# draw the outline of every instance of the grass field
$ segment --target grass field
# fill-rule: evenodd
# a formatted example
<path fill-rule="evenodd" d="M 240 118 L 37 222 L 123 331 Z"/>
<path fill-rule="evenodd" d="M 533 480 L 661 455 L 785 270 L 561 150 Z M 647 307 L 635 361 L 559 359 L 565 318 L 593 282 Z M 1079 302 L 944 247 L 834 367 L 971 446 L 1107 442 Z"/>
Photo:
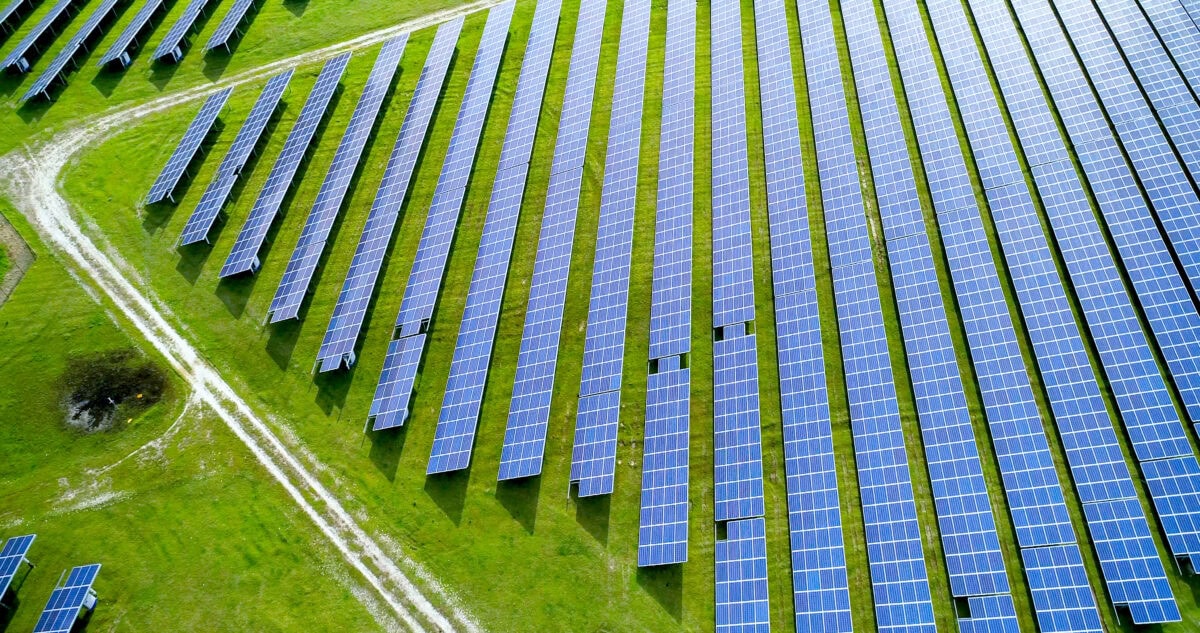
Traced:
<path fill-rule="evenodd" d="M 325 467 L 318 474 L 369 531 L 401 546 L 453 592 L 485 628 L 497 631 L 710 630 L 713 620 L 712 418 L 711 313 L 708 9 L 700 3 L 697 72 L 690 557 L 684 566 L 658 571 L 636 569 L 638 506 L 666 0 L 654 1 L 616 488 L 610 499 L 576 501 L 567 496 L 569 465 L 622 2 L 609 1 L 543 477 L 499 486 L 495 479 L 579 0 L 565 1 L 471 469 L 455 476 L 426 478 L 424 471 L 498 159 L 525 45 L 535 2 L 520 0 L 449 263 L 410 422 L 398 433 L 362 434 L 363 424 L 484 22 L 482 12 L 469 16 L 361 338 L 357 366 L 347 373 L 313 378 L 313 360 L 433 35 L 433 28 L 414 34 L 299 323 L 263 327 L 267 308 L 379 46 L 357 51 L 342 82 L 344 87 L 274 231 L 258 277 L 219 282 L 216 276 L 321 65 L 298 67 L 280 117 L 258 157 L 248 166 L 210 248 L 175 250 L 178 234 L 262 84 L 239 87 L 222 115 L 226 124 L 176 209 L 143 209 L 139 202 L 198 106 L 197 100 L 151 116 L 79 154 L 61 180 L 92 238 L 119 254 L 140 285 L 157 296 L 200 351 L 282 434 L 296 439 Z M 105 564 L 98 587 L 102 600 L 90 630 L 367 630 L 394 626 L 365 586 L 223 425 L 188 397 L 187 385 L 176 379 L 167 398 L 118 432 L 85 436 L 63 427 L 56 380 L 68 358 L 85 352 L 139 346 L 136 335 L 106 301 L 85 291 L 24 221 L 0 204 L 41 256 L 0 314 L 0 371 L 23 379 L 0 382 L 0 411 L 17 412 L 0 425 L 0 444 L 13 458 L 0 463 L 0 536 L 37 530 L 36 562 L 10 630 L 29 629 L 61 568 L 95 559 Z M 125 75 L 99 75 L 87 60 L 55 105 L 13 106 L 30 79 L 0 78 L 0 129 L 0 154 L 99 112 L 211 81 L 455 4 L 449 0 L 329 2 L 264 3 L 233 58 L 207 61 L 194 48 L 177 70 L 156 69 L 142 55 Z M 791 631 L 791 592 L 761 135 L 751 0 L 743 0 L 764 456 L 773 627 Z M 795 8 L 788 2 L 835 441 L 856 630 L 875 629 L 845 395 Z M 876 259 L 940 628 L 956 629 L 925 466 L 882 243 L 877 240 Z M 967 389 L 1023 629 L 1036 630 L 977 390 Z M 1200 631 L 1200 582 L 1170 573 L 1185 622 L 1163 631 Z M 975 384 L 960 325 L 950 311 L 966 384 Z M 864 194 L 874 200 L 865 152 L 860 157 Z M 1094 558 L 1088 558 L 1095 594 L 1106 602 Z M 949 280 L 938 240 L 933 240 L 940 277 Z M 857 146 L 865 147 L 860 122 L 851 115 Z M 1078 535 L 1085 536 L 1078 505 L 1071 502 Z M 1053 433 L 1061 480 L 1070 481 Z M 203 43 L 220 12 L 192 42 Z M 1102 609 L 1110 629 L 1120 628 L 1109 609 Z M 873 234 L 881 235 L 877 214 L 870 208 Z M 20 31 L 0 48 L 4 54 L 22 36 Z"/>

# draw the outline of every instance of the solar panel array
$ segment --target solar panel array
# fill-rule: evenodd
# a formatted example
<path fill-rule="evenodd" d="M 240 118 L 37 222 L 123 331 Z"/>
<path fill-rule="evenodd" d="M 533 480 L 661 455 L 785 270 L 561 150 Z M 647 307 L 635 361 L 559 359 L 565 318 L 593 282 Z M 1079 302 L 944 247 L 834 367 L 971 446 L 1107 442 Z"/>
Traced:
<path fill-rule="evenodd" d="M 869 237 L 840 73 L 831 67 L 825 81 L 810 80 L 813 117 L 828 244 L 857 468 L 878 630 L 935 631 L 932 604 L 908 462 Z M 851 3 L 841 6 L 852 61 L 856 69 L 867 59 L 884 59 L 875 10 L 871 3 Z M 890 83 L 869 88 L 873 90 L 891 90 Z"/>
<path fill-rule="evenodd" d="M 398 217 L 453 55 L 461 28 L 461 20 L 441 25 L 429 53 L 355 252 L 317 357 L 322 372 L 353 365 L 355 347 Z M 453 159 L 463 163 L 460 170 L 463 187 L 469 173 L 507 30 L 507 19 L 502 17 L 502 24 L 485 33 L 451 143 L 447 164 Z M 447 209 L 446 221 L 457 224 L 457 209 Z M 437 191 L 442 192 L 452 185 L 443 179 Z M 438 197 L 435 193 L 434 209 L 440 209 Z M 435 220 L 431 212 L 430 223 Z"/>
<path fill-rule="evenodd" d="M 34 629 L 34 633 L 70 633 L 74 627 L 80 611 L 90 599 L 95 597 L 92 585 L 99 572 L 101 564 L 75 567 L 71 570 L 65 582 L 54 590 Z"/>
<path fill-rule="evenodd" d="M 11 1 L 0 10 L 0 42 L 5 39 L 19 27 L 27 15 L 31 12 L 35 5 L 34 0 L 9 0 Z"/>
<path fill-rule="evenodd" d="M 460 326 L 438 423 L 437 437 L 428 472 L 446 472 L 463 469 L 469 464 L 493 347 L 527 177 L 560 17 L 561 0 L 540 0 L 537 4 L 518 82 L 473 273 Z"/>
<path fill-rule="evenodd" d="M 498 476 L 499 481 L 540 475 L 553 387 L 580 192 L 582 181 L 607 0 L 583 0 L 581 7 L 566 88 L 530 290 Z"/>
<path fill-rule="evenodd" d="M 29 71 L 33 63 L 44 51 L 43 45 L 47 43 L 43 40 L 56 38 L 59 27 L 67 21 L 87 0 L 59 0 L 47 13 L 46 12 L 34 27 L 0 63 L 0 67 L 9 73 L 25 73 Z"/>
<path fill-rule="evenodd" d="M 715 553 L 716 595 L 716 632 L 721 633 L 769 633 L 770 627 L 765 530 L 765 521 L 762 517 L 733 521 L 727 525 L 727 538 L 716 542 Z"/>
<path fill-rule="evenodd" d="M 1070 160 L 1054 160 L 1065 155 L 1062 139 L 1053 133 L 1037 140 L 1046 144 L 1027 147 L 1034 178 L 1047 201 L 1047 213 L 1067 269 L 1075 283 L 1075 289 L 1138 462 L 1177 458 L 1196 460 L 1167 388 L 1110 253 Z M 1200 328 L 1187 326 L 1196 317 L 1195 308 L 1171 262 L 1126 165 L 1110 133 L 1090 127 L 1093 120 L 1083 114 L 1096 103 L 1076 95 L 1083 76 L 1062 32 L 1045 23 L 1051 7 L 1041 1 L 1020 3 L 1016 12 L 1027 32 L 1037 32 L 1032 48 L 1051 94 L 1063 109 L 1065 127 L 1075 142 L 1077 154 L 1123 259 L 1152 329 L 1157 333 L 1161 349 L 1186 406 L 1195 387 L 1188 382 L 1200 354 L 1194 343 Z M 1194 529 L 1167 535 L 1170 549 L 1175 556 L 1196 556 L 1200 549 L 1200 534 Z M 1200 527 L 1200 497 L 1190 491 L 1153 499 L 1160 512 L 1182 503 L 1195 517 L 1194 524 Z M 1185 489 L 1200 489 L 1200 480 Z M 1132 269 L 1134 261 L 1144 268 Z"/>
<path fill-rule="evenodd" d="M 150 21 L 159 10 L 165 7 L 165 0 L 146 0 L 142 7 L 131 21 L 107 50 L 97 65 L 102 66 L 119 61 L 122 67 L 128 66 L 130 59 L 129 55 L 132 49 L 138 45 L 137 38 L 148 25 Z"/>
<path fill-rule="evenodd" d="M 290 69 L 269 79 L 217 169 L 215 176 L 206 189 L 196 207 L 183 228 L 180 241 L 181 245 L 188 245 L 207 241 L 209 232 L 221 212 L 247 161 L 261 140 L 264 130 L 276 111 L 294 71 Z"/>
<path fill-rule="evenodd" d="M 714 519 L 718 522 L 764 516 L 763 481 L 756 336 L 750 327 L 755 318 L 752 235 L 751 231 L 741 19 L 740 3 L 720 2 L 711 7 L 711 43 L 712 217 L 713 317 L 714 498 Z"/>
<path fill-rule="evenodd" d="M 696 19 L 695 0 L 672 0 L 668 3 L 664 69 L 650 331 L 649 368 L 642 465 L 638 567 L 683 563 L 687 561 L 688 513 L 690 370 L 686 362 L 691 336 L 691 270 L 695 89 Z"/>
<path fill-rule="evenodd" d="M 1187 175 L 1200 178 L 1200 108 L 1139 9 L 1108 0 L 1098 0 L 1127 55 L 1121 55 L 1091 3 L 1066 0 L 1061 3 L 1068 30 L 1134 168 L 1192 287 L 1200 289 L 1200 216 L 1194 210 L 1200 208 L 1200 200 Z M 1200 319 L 1169 251 L 1142 201 L 1137 207 L 1106 214 L 1116 246 L 1156 336 L 1192 422 L 1200 422 Z M 1120 173 L 1107 165 L 1121 156 L 1110 136 L 1101 134 L 1094 147 L 1081 143 L 1092 171 L 1121 179 Z M 1093 98 L 1076 104 L 1068 129 L 1076 139 L 1081 128 L 1104 124 L 1103 115 Z M 1149 103 L 1125 64 L 1127 58 L 1140 79 Z M 1174 143 L 1169 142 L 1155 118 L 1156 112 Z M 1183 160 L 1182 167 L 1176 156 L 1176 149 Z"/>
<path fill-rule="evenodd" d="M 651 0 L 631 0 L 625 4 L 609 128 L 609 139 L 596 240 L 596 245 L 572 458 L 571 481 L 578 484 L 578 496 L 583 497 L 612 493 L 615 471 L 633 235 L 636 210 L 645 82 L 651 7 Z"/>
<path fill-rule="evenodd" d="M 1180 617 L 1153 541 L 1139 536 L 1149 528 L 1141 509 L 1118 524 L 1095 522 L 1089 505 L 1101 512 L 1137 497 L 1066 295 L 996 101 L 989 88 L 967 82 L 981 67 L 966 47 L 946 47 L 958 53 L 949 58 L 948 69 L 980 173 L 1013 285 L 1077 489 L 1112 603 L 1128 606 L 1135 622 L 1163 621 Z M 1075 204 L 1090 213 L 1062 184 L 1075 178 L 1047 179 L 1043 167 L 1069 159 L 1019 34 L 1002 0 L 971 0 L 971 7 L 1017 132 L 1031 164 L 1049 216 L 1060 216 Z M 1069 556 L 1032 548 L 1022 552 L 1031 581 L 1051 557 L 1070 560 Z M 936 0 L 945 11 L 932 11 L 940 17 L 954 14 L 946 0 Z M 954 38 L 942 35 L 943 42 L 954 42 Z M 1062 577 L 1078 576 L 1063 570 Z"/>
<path fill-rule="evenodd" d="M 365 146 L 381 110 L 383 100 L 389 90 L 409 35 L 403 34 L 384 43 L 341 140 L 271 304 L 269 310 L 271 323 L 297 317 L 332 227 L 340 210 Z"/>
<path fill-rule="evenodd" d="M 0 549 L 0 599 L 4 598 L 21 566 L 27 562 L 25 558 L 37 535 L 25 535 L 7 539 L 4 544 L 3 549 Z"/>
<path fill-rule="evenodd" d="M 230 87 L 214 93 L 207 98 L 185 132 L 179 143 L 152 186 L 147 197 L 146 204 L 152 204 L 167 200 L 174 202 L 174 193 L 187 168 L 191 164 L 204 141 L 210 133 L 217 118 L 232 92 L 234 88 Z"/>
<path fill-rule="evenodd" d="M 390 347 L 372 407 L 375 431 L 402 425 L 406 417 L 421 354 L 396 343 L 403 338 L 417 338 L 422 347 L 441 287 L 445 265 L 465 194 L 482 124 L 485 117 L 499 59 L 505 43 L 513 6 L 509 3 L 492 9 L 451 142 L 408 280 L 400 310 L 395 323 L 395 339 Z"/>
<path fill-rule="evenodd" d="M 790 542 L 793 598 L 797 631 L 849 632 L 853 629 L 828 397 L 805 188 L 791 52 L 784 0 L 757 0 L 755 4 L 759 83 L 774 297 L 776 340 Z M 798 2 L 797 8 L 808 77 L 815 82 L 840 81 L 836 43 L 828 3 Z"/>
<path fill-rule="evenodd" d="M 256 272 L 260 265 L 258 254 L 286 195 L 292 185 L 297 171 L 329 107 L 351 55 L 346 53 L 326 61 L 292 128 L 219 274 L 223 278 L 242 273 Z"/>
<path fill-rule="evenodd" d="M 186 39 L 191 32 L 200 16 L 208 9 L 209 5 L 221 0 L 190 0 L 184 11 L 173 25 L 156 49 L 152 58 L 156 61 L 178 63 L 183 57 Z"/>
<path fill-rule="evenodd" d="M 1191 17 L 1193 21 L 1200 23 L 1200 0 L 1180 0 L 1180 4 L 1185 8 L 1187 12 Z"/>
<path fill-rule="evenodd" d="M 1183 77 L 1195 94 L 1200 94 L 1200 47 L 1197 43 L 1200 31 L 1178 0 L 1140 0 L 1137 4 L 1144 10 L 1158 36 L 1176 64 Z"/>
<path fill-rule="evenodd" d="M 236 38 L 241 36 L 238 29 L 249 12 L 258 0 L 235 0 L 234 4 L 224 16 L 213 34 L 205 46 L 206 50 L 214 50 L 218 48 L 229 50 Z"/>
<path fill-rule="evenodd" d="M 89 47 L 93 39 L 102 34 L 107 22 L 123 8 L 126 0 L 104 0 L 70 39 L 22 96 L 21 101 L 26 102 L 36 97 L 43 96 L 48 98 L 55 82 L 60 80 L 73 64 L 76 56 Z"/>

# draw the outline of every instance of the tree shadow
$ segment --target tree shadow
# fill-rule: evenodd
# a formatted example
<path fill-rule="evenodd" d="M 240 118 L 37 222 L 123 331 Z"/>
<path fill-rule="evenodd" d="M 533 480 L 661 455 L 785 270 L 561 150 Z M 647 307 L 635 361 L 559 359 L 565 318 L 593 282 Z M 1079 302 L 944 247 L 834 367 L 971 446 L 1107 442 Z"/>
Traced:
<path fill-rule="evenodd" d="M 522 525 L 528 534 L 534 534 L 542 479 L 539 475 L 514 480 L 498 481 L 495 494 L 496 498 L 509 513 L 512 518 Z"/>
<path fill-rule="evenodd" d="M 424 490 L 450 520 L 457 526 L 461 524 L 463 510 L 465 503 L 465 494 L 470 475 L 470 468 L 463 470 L 429 476 L 425 480 Z"/>
<path fill-rule="evenodd" d="M 280 370 L 287 370 L 303 324 L 300 319 L 290 319 L 269 325 L 270 334 L 266 346 L 266 350 L 268 354 Z"/>
<path fill-rule="evenodd" d="M 577 484 L 572 484 L 570 494 L 576 506 L 576 521 L 581 526 L 600 544 L 607 546 L 609 537 L 610 512 L 611 504 L 611 495 L 601 495 L 586 497 L 577 497 L 578 488 Z"/>
<path fill-rule="evenodd" d="M 313 381 L 317 388 L 316 403 L 326 415 L 331 414 L 334 408 L 343 409 L 347 395 L 355 373 L 355 367 L 348 370 L 342 370 L 316 373 Z"/>
<path fill-rule="evenodd" d="M 639 567 L 637 571 L 637 583 L 658 602 L 677 623 L 682 622 L 682 565 L 677 564 L 663 566 Z"/>
<path fill-rule="evenodd" d="M 372 445 L 369 454 L 370 459 L 380 473 L 384 475 L 390 482 L 394 482 L 399 463 L 407 437 L 407 426 L 380 431 L 370 431 L 369 424 L 364 434 L 366 439 L 370 441 Z"/>

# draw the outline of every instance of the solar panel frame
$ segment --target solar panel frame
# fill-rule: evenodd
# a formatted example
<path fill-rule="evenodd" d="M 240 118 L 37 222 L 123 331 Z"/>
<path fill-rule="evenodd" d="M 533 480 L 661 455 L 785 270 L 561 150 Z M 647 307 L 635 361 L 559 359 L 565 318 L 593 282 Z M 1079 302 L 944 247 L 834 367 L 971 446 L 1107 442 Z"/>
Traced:
<path fill-rule="evenodd" d="M 41 96 L 49 97 L 54 82 L 62 78 L 64 73 L 69 71 L 68 65 L 72 63 L 76 55 L 88 48 L 90 40 L 105 28 L 105 21 L 121 12 L 128 0 L 104 0 L 91 14 L 34 82 L 21 98 L 22 103 L 27 102 L 36 97 Z"/>
<path fill-rule="evenodd" d="M 182 138 L 153 184 L 147 196 L 146 204 L 153 204 L 167 200 L 174 202 L 173 195 L 188 166 L 191 164 L 204 141 L 212 130 L 214 124 L 233 90 L 233 86 L 211 93 L 189 125 Z"/>
<path fill-rule="evenodd" d="M 540 475 L 553 387 L 579 200 L 584 168 L 607 4 L 607 0 L 584 0 L 581 5 L 565 92 L 535 261 L 498 475 L 501 481 Z"/>
<path fill-rule="evenodd" d="M 131 21 L 107 50 L 96 66 L 103 67 L 119 60 L 122 67 L 128 66 L 130 62 L 129 55 L 133 47 L 138 46 L 137 39 L 143 30 L 148 26 L 150 21 L 158 11 L 166 6 L 165 0 L 146 0 L 142 7 Z"/>
<path fill-rule="evenodd" d="M 295 176 L 304 157 L 310 147 L 316 132 L 327 114 L 334 95 L 340 87 L 340 81 L 351 56 L 349 52 L 327 60 L 317 78 L 245 222 L 240 230 L 234 245 L 217 277 L 224 278 L 238 274 L 257 271 L 259 264 L 258 254 L 288 192 L 294 184 Z"/>
<path fill-rule="evenodd" d="M 638 567 L 681 564 L 688 558 L 688 507 L 690 404 L 690 370 L 683 361 L 690 350 L 692 214 L 696 56 L 696 5 L 694 0 L 671 0 L 668 4 L 663 86 L 650 331 L 649 368 L 643 448 L 638 550 Z"/>
<path fill-rule="evenodd" d="M 387 251 L 414 171 L 458 41 L 462 21 L 453 21 L 439 27 L 363 230 L 316 359 L 321 373 L 353 364 L 354 350 Z M 452 163 L 464 184 L 474 157 L 507 33 L 512 7 L 510 2 L 491 11 L 456 123 L 439 188 L 450 186 L 445 178 L 446 170 Z M 452 237 L 459 210 L 440 204 L 436 193 L 414 267 L 414 276 L 425 250 L 425 238 L 436 220 L 452 224 L 448 232 Z M 445 216 L 434 215 L 432 209 L 445 209 Z"/>
<path fill-rule="evenodd" d="M 220 0 L 190 0 L 183 13 L 172 26 L 167 34 L 154 51 L 152 59 L 158 61 L 178 63 L 182 58 L 188 43 L 187 38 L 194 28 L 199 17 L 215 2 L 220 2 Z"/>
<path fill-rule="evenodd" d="M 5 597 L 22 564 L 29 564 L 32 569 L 32 563 L 28 563 L 26 557 L 37 535 L 24 535 L 9 538 L 5 541 L 3 547 L 0 551 L 0 600 Z"/>
<path fill-rule="evenodd" d="M 267 126 L 277 111 L 294 71 L 291 69 L 269 78 L 250 112 L 219 165 L 216 172 L 181 232 L 180 244 L 184 246 L 208 241 L 209 233 L 222 211 L 248 160 L 260 143 Z"/>
<path fill-rule="evenodd" d="M 351 181 L 358 167 L 366 142 L 380 115 L 384 98 L 389 91 L 408 38 L 407 32 L 384 43 L 326 174 L 269 309 L 269 321 L 273 323 L 298 317 L 299 311 L 335 220 L 341 209 Z"/>
<path fill-rule="evenodd" d="M 224 17 L 213 34 L 205 45 L 205 49 L 210 51 L 219 48 L 224 48 L 228 51 L 232 45 L 231 40 L 241 36 L 238 29 L 250 11 L 256 4 L 257 0 L 236 0 Z"/>
<path fill-rule="evenodd" d="M 613 489 L 622 380 L 634 226 L 636 210 L 651 9 L 651 0 L 630 0 L 624 7 L 609 132 L 609 139 L 602 190 L 586 330 L 572 457 L 571 482 L 578 483 L 578 496 L 583 497 L 611 493 Z"/>
<path fill-rule="evenodd" d="M 715 613 L 716 631 L 720 633 L 770 633 L 770 615 L 765 526 L 764 518 L 751 518 L 728 522 L 726 539 L 718 539 L 715 544 L 716 605 Z"/>
<path fill-rule="evenodd" d="M 84 607 L 89 596 L 94 597 L 93 583 L 101 567 L 100 563 L 72 568 L 69 573 L 66 580 L 54 590 L 34 629 L 34 633 L 70 633 L 78 617 L 79 609 Z"/>
<path fill-rule="evenodd" d="M 25 73 L 29 71 L 32 65 L 45 51 L 41 45 L 43 39 L 48 33 L 53 37 L 58 37 L 55 27 L 70 20 L 73 15 L 77 13 L 85 2 L 84 0 L 59 0 L 39 21 L 34 27 L 9 53 L 0 64 L 5 71 L 11 73 Z"/>

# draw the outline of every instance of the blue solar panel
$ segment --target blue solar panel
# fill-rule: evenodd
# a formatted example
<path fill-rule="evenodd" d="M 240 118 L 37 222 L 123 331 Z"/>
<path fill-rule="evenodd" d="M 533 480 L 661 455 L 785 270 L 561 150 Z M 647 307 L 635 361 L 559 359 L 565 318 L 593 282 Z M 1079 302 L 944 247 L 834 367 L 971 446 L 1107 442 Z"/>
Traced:
<path fill-rule="evenodd" d="M 960 633 L 1019 633 L 1020 629 L 1012 597 L 1008 595 L 987 596 L 971 597 L 967 599 L 967 615 L 960 614 L 958 620 Z"/>
<path fill-rule="evenodd" d="M 35 626 L 34 633 L 70 633 L 75 626 L 81 607 L 91 609 L 95 603 L 96 595 L 92 587 L 101 566 L 96 564 L 72 568 L 66 580 L 55 589 Z"/>
<path fill-rule="evenodd" d="M 368 415 L 373 422 L 373 430 L 378 431 L 402 426 L 407 417 L 414 384 L 420 363 L 426 338 L 424 333 L 392 340 L 389 344 L 384 366 Z"/>
<path fill-rule="evenodd" d="M 37 535 L 24 535 L 26 536 L 13 537 L 6 540 L 3 547 L 0 551 L 0 600 L 5 597 L 15 577 L 23 564 L 29 564 L 32 570 L 32 564 L 26 560 L 26 556 Z"/>
<path fill-rule="evenodd" d="M 224 47 L 228 52 L 235 40 L 241 36 L 239 28 L 249 12 L 258 0 L 236 0 L 232 6 L 222 19 L 216 30 L 208 41 L 205 47 L 208 51 Z"/>
<path fill-rule="evenodd" d="M 140 46 L 138 38 L 158 11 L 166 6 L 165 0 L 146 0 L 142 7 L 109 48 L 99 61 L 98 66 L 104 66 L 118 61 L 121 67 L 127 67 L 131 61 L 130 54 Z"/>
<path fill-rule="evenodd" d="M 984 180 L 995 184 L 985 192 L 1012 280 L 1081 501 L 1089 518 L 1088 527 L 1102 560 L 1101 569 L 1114 604 L 1127 599 L 1132 613 L 1143 614 L 1173 606 L 1163 567 L 1150 542 L 1131 537 L 1129 550 L 1112 557 L 1114 549 L 1100 546 L 1107 539 L 1105 526 L 1091 519 L 1088 506 L 1137 499 L 1133 486 L 1055 265 L 991 89 L 973 80 L 982 66 L 974 54 L 964 55 L 961 48 L 951 48 L 947 58 L 953 86 L 964 113 L 963 119 Z M 1062 164 L 1067 154 L 1041 90 L 1014 23 L 999 0 L 972 0 L 971 4 L 1017 132 L 1032 164 L 1041 166 Z M 1050 216 L 1060 218 L 1071 210 L 1072 198 L 1062 194 L 1074 178 L 1046 179 L 1047 171 L 1035 169 L 1035 177 Z M 1141 577 L 1144 593 L 1132 596 L 1120 588 L 1121 578 L 1135 573 Z M 1137 505 L 1129 523 L 1148 526 Z M 1028 549 L 1023 555 L 1028 566 L 1036 556 Z M 1083 224 L 1077 220 L 1065 223 L 1077 231 Z M 958 13 L 934 10 L 939 17 Z"/>
<path fill-rule="evenodd" d="M 557 358 L 580 192 L 607 2 L 603 0 L 584 0 L 581 6 L 565 93 L 532 279 L 498 476 L 499 481 L 540 475 Z"/>
<path fill-rule="evenodd" d="M 389 89 L 409 35 L 403 34 L 385 43 L 376 61 L 336 152 L 269 309 L 271 323 L 297 317 L 332 227 L 339 212 L 367 141 L 378 117 L 383 100 Z"/>
<path fill-rule="evenodd" d="M 1158 36 L 1169 52 L 1184 78 L 1196 94 L 1200 94 L 1200 30 L 1178 0 L 1139 0 L 1138 4 L 1145 12 Z"/>
<path fill-rule="evenodd" d="M 668 5 L 660 139 L 659 171 L 650 331 L 650 372 L 647 378 L 647 399 L 643 449 L 638 561 L 639 567 L 684 563 L 687 559 L 689 404 L 690 370 L 683 361 L 690 350 L 691 326 L 691 266 L 696 30 L 696 8 L 694 0 L 672 0 Z"/>
<path fill-rule="evenodd" d="M 74 68 L 73 64 L 77 55 L 89 49 L 92 43 L 104 30 L 114 17 L 124 9 L 124 0 L 104 0 L 89 16 L 85 22 L 37 78 L 21 98 L 22 103 L 41 96 L 48 98 L 55 83 L 61 80 L 65 85 L 65 74 Z"/>
<path fill-rule="evenodd" d="M 10 0 L 10 2 L 0 9 L 0 42 L 4 41 L 11 34 L 20 26 L 23 21 L 36 6 L 40 0 Z"/>
<path fill-rule="evenodd" d="M 146 203 L 152 204 L 167 200 L 174 202 L 174 193 L 187 168 L 191 164 L 204 141 L 210 133 L 217 118 L 233 90 L 229 87 L 214 93 L 208 97 L 190 124 L 179 143 L 149 191 Z"/>
<path fill-rule="evenodd" d="M 86 0 L 60 0 L 45 14 L 33 28 L 0 63 L 0 67 L 9 73 L 25 73 L 29 71 L 33 63 L 42 55 L 61 29 L 82 6 L 86 4 Z"/>
<path fill-rule="evenodd" d="M 363 230 L 317 357 L 322 373 L 354 364 L 354 348 L 388 248 L 414 170 L 461 30 L 462 20 L 456 20 L 439 27 Z M 492 10 L 459 114 L 446 163 L 461 163 L 464 183 L 472 163 L 506 36 L 512 5 L 504 5 Z M 457 210 L 447 209 L 446 220 L 457 225 Z M 457 185 L 446 181 L 444 167 L 439 192 Z M 436 193 L 433 208 L 440 208 Z M 433 222 L 435 216 L 431 212 L 429 222 Z"/>
<path fill-rule="evenodd" d="M 651 5 L 650 0 L 633 0 L 625 4 L 615 82 L 594 263 L 570 479 L 579 484 L 578 492 L 581 497 L 611 493 L 613 489 L 624 353 L 633 233 L 636 209 L 645 81 Z"/>
<path fill-rule="evenodd" d="M 639 533 L 638 567 L 684 563 L 687 559 L 688 525 L 688 512 L 690 372 L 688 368 L 675 368 L 647 376 L 647 398 L 643 454 Z"/>
<path fill-rule="evenodd" d="M 846 385 L 858 470 L 869 565 L 875 599 L 876 620 L 879 630 L 935 631 L 932 604 L 907 456 L 869 238 L 840 76 L 830 69 L 829 80 L 809 86 L 815 102 L 829 105 L 813 109 L 818 159 Z M 856 71 L 865 60 L 884 61 L 876 13 L 870 3 L 853 3 L 841 6 L 850 52 Z M 858 94 L 865 101 L 871 97 L 863 85 Z M 890 83 L 882 83 L 873 89 L 891 91 Z"/>
<path fill-rule="evenodd" d="M 1023 548 L 1021 552 L 1039 630 L 1047 633 L 1062 632 L 1104 631 L 1078 545 L 1071 544 L 1054 546 Z"/>
<path fill-rule="evenodd" d="M 173 25 L 156 49 L 153 55 L 155 61 L 178 63 L 183 57 L 187 43 L 186 39 L 192 31 L 199 17 L 205 13 L 209 6 L 221 0 L 190 0 L 183 13 Z"/>
<path fill-rule="evenodd" d="M 258 145 L 269 121 L 274 115 L 294 72 L 290 69 L 271 78 L 266 84 L 217 169 L 216 173 L 203 194 L 195 209 L 185 224 L 180 239 L 181 246 L 208 241 L 208 235 L 222 210 L 247 161 Z"/>
<path fill-rule="evenodd" d="M 717 539 L 715 546 L 716 597 L 716 632 L 721 633 L 770 633 L 770 615 L 767 572 L 765 522 L 761 517 L 730 522 L 727 527 L 727 538 L 723 540 Z"/>
<path fill-rule="evenodd" d="M 291 187 L 297 170 L 321 122 L 324 118 L 351 54 L 345 53 L 326 62 L 313 87 L 244 224 L 230 253 L 219 274 L 220 278 L 248 272 L 256 272 L 260 265 L 258 253 L 288 191 Z"/>
<path fill-rule="evenodd" d="M 764 516 L 762 458 L 756 338 L 746 325 L 754 320 L 754 288 L 745 105 L 741 8 L 737 2 L 721 2 L 711 7 L 712 207 L 713 325 L 717 339 L 713 344 L 714 470 L 714 519 L 718 522 Z"/>

